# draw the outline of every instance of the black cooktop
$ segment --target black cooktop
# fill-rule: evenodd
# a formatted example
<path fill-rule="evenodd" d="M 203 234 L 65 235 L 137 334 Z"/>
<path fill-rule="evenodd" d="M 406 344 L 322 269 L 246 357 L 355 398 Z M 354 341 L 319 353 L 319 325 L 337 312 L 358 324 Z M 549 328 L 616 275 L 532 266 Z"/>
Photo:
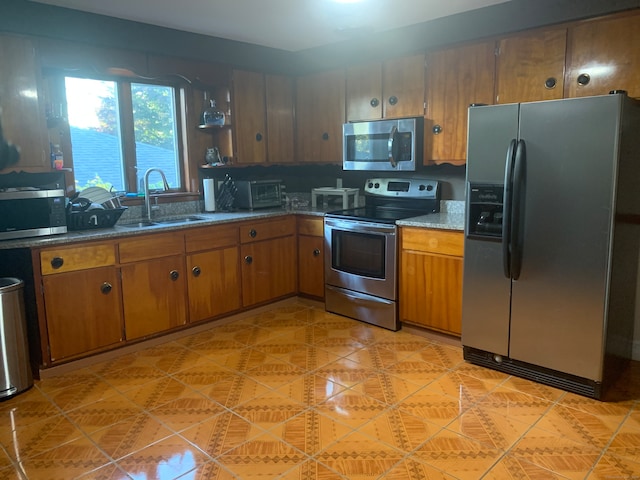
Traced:
<path fill-rule="evenodd" d="M 421 178 L 371 178 L 366 180 L 364 188 L 366 206 L 334 211 L 327 213 L 328 217 L 358 220 L 392 224 L 398 220 L 439 212 L 440 196 L 440 181 Z"/>

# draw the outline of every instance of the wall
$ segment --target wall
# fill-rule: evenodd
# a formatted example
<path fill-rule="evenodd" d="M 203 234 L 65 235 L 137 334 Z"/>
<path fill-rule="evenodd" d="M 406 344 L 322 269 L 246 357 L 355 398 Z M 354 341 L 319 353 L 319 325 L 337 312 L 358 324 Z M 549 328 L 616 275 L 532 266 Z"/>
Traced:
<path fill-rule="evenodd" d="M 329 46 L 316 48 L 294 53 L 175 30 L 57 7 L 24 0 L 2 0 L 0 15 L 0 31 L 44 36 L 118 48 L 134 49 L 140 51 L 223 63 L 245 68 L 254 68 L 269 72 L 292 74 L 325 69 L 437 48 L 441 46 L 563 22 L 596 16 L 640 7 L 640 0 L 511 0 L 504 3 L 404 28 L 376 34 Z"/>

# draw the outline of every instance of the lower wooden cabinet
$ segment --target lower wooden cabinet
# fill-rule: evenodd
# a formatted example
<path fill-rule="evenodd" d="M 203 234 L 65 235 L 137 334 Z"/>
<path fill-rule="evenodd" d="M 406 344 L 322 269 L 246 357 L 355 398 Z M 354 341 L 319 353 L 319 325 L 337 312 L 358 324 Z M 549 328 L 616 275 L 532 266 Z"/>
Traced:
<path fill-rule="evenodd" d="M 50 360 L 54 362 L 118 344 L 123 341 L 123 326 L 120 289 L 117 268 L 110 266 L 45 276 L 42 280 L 46 313 Z"/>
<path fill-rule="evenodd" d="M 203 321 L 223 314 L 232 312 L 241 308 L 241 292 L 239 262 L 239 229 L 237 224 L 212 226 L 185 230 L 184 234 L 185 240 L 188 293 L 189 323 Z"/>
<path fill-rule="evenodd" d="M 285 216 L 266 220 L 261 220 L 242 223 L 239 228 L 240 240 L 242 303 L 244 307 L 267 302 L 282 297 L 295 294 L 296 290 L 296 225 L 294 216 Z"/>
<path fill-rule="evenodd" d="M 171 329 L 186 323 L 186 279 L 184 263 L 184 255 L 175 255 L 169 257 L 165 257 L 128 264 L 121 267 L 123 305 L 126 336 L 127 340 L 136 339 Z"/>
<path fill-rule="evenodd" d="M 401 321 L 454 335 L 461 335 L 463 254 L 463 233 L 459 232 L 405 227 L 401 227 L 401 238 L 399 300 Z"/>
<path fill-rule="evenodd" d="M 42 305 L 46 319 L 46 343 L 49 348 L 41 353 L 45 363 L 61 361 L 80 355 L 104 349 L 120 343 L 124 340 L 121 292 L 115 253 L 115 244 L 110 242 L 68 246 L 51 247 L 37 251 L 34 256 L 37 260 L 34 268 L 41 278 L 36 282 L 43 300 Z"/>
<path fill-rule="evenodd" d="M 323 217 L 297 217 L 298 246 L 298 294 L 319 298 L 324 298 L 324 236 L 323 232 L 324 226 Z"/>

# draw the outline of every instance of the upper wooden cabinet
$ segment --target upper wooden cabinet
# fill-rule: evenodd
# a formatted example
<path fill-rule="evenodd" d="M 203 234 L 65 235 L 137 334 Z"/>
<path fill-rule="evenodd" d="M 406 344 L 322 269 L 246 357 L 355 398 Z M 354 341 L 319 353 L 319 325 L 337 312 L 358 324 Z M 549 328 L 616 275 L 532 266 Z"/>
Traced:
<path fill-rule="evenodd" d="M 346 97 L 346 112 L 348 121 L 407 117 L 424 115 L 425 75 L 425 55 L 416 55 L 388 60 L 384 62 L 351 67 L 347 70 Z"/>
<path fill-rule="evenodd" d="M 258 163 L 265 163 L 267 158 L 266 112 L 264 74 L 257 72 L 234 70 L 232 78 L 232 109 L 234 117 L 234 125 L 235 139 L 234 146 L 236 161 L 241 164 Z"/>
<path fill-rule="evenodd" d="M 434 164 L 449 163 L 458 165 L 466 163 L 467 109 L 471 103 L 493 104 L 494 88 L 495 42 L 485 42 L 431 52 L 427 56 L 427 117 L 425 123 L 424 164 Z"/>
<path fill-rule="evenodd" d="M 342 125 L 345 120 L 345 70 L 333 70 L 324 72 L 298 77 L 297 81 L 296 98 L 297 155 L 298 161 L 307 162 L 342 163 Z"/>
<path fill-rule="evenodd" d="M 37 171 L 50 170 L 49 147 L 46 135 L 45 107 L 41 97 L 42 93 L 41 87 L 42 83 L 36 55 L 34 42 L 27 37 L 8 35 L 0 35 L 0 93 L 0 105 L 3 134 L 6 140 L 20 148 L 20 161 L 11 168 L 16 170 Z"/>
<path fill-rule="evenodd" d="M 497 53 L 496 78 L 496 102 L 501 104 L 556 99 L 563 98 L 564 88 L 564 73 L 567 29 L 557 29 L 528 32 L 499 40 Z"/>
<path fill-rule="evenodd" d="M 267 148 L 267 156 L 269 161 L 273 163 L 292 163 L 295 158 L 294 147 L 295 115 L 293 79 L 287 76 L 275 75 L 265 75 L 266 100 L 267 132 L 268 141 Z"/>
<path fill-rule="evenodd" d="M 640 97 L 640 48 L 640 14 L 628 16 L 618 16 L 585 22 L 569 27 L 565 87 L 565 97 L 573 97 L 607 94 L 612 90 L 626 90 L 631 97 Z"/>
<path fill-rule="evenodd" d="M 267 75 L 258 72 L 234 70 L 232 79 L 233 91 L 233 106 L 236 161 L 241 164 L 282 163 L 291 163 L 294 159 L 294 122 L 293 83 L 291 79 L 285 76 Z"/>

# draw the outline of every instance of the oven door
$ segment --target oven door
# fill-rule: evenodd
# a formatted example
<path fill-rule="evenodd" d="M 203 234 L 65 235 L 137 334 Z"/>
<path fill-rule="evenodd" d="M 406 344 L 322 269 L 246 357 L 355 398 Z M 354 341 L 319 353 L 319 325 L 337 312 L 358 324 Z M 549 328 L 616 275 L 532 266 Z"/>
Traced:
<path fill-rule="evenodd" d="M 348 219 L 330 218 L 326 216 L 324 230 L 326 255 L 325 260 L 325 284 L 395 301 L 397 296 L 396 279 L 396 255 L 397 230 L 395 225 Z"/>

